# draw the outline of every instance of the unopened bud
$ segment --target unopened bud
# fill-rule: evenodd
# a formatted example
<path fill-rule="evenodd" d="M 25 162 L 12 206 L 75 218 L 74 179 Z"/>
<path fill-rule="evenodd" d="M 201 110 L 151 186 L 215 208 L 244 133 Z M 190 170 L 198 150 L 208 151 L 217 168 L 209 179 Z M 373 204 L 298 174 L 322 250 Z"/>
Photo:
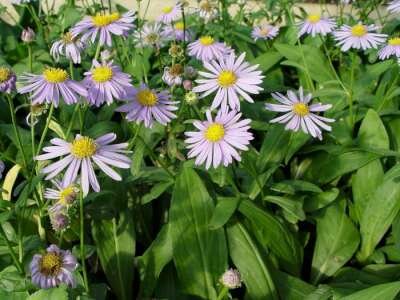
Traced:
<path fill-rule="evenodd" d="M 186 77 L 190 79 L 194 79 L 197 75 L 197 71 L 194 67 L 190 66 L 185 66 L 184 71 L 185 77 Z"/>
<path fill-rule="evenodd" d="M 23 30 L 21 34 L 21 40 L 26 43 L 31 43 L 35 38 L 35 32 L 29 27 L 28 27 L 24 29 Z"/>
<path fill-rule="evenodd" d="M 221 283 L 226 287 L 230 289 L 234 289 L 240 287 L 241 285 L 241 277 L 239 271 L 234 269 L 228 269 L 222 276 L 220 280 Z"/>
<path fill-rule="evenodd" d="M 184 98 L 187 104 L 192 105 L 194 105 L 198 103 L 198 98 L 197 94 L 191 91 L 190 91 L 186 93 Z"/>
<path fill-rule="evenodd" d="M 190 91 L 192 88 L 192 81 L 190 80 L 184 80 L 183 83 L 183 88 L 188 91 Z"/>

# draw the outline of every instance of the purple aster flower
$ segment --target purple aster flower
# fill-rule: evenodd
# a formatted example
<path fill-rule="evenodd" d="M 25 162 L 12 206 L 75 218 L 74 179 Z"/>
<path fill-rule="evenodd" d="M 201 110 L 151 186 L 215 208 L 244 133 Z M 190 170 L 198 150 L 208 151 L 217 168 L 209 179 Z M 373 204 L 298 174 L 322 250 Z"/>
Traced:
<path fill-rule="evenodd" d="M 216 91 L 216 95 L 212 103 L 211 110 L 220 106 L 224 109 L 228 106 L 232 109 L 239 110 L 240 106 L 239 96 L 241 96 L 248 102 L 253 103 L 253 101 L 249 94 L 257 94 L 264 89 L 260 85 L 264 76 L 261 75 L 261 71 L 256 70 L 258 65 L 251 66 L 249 63 L 244 61 L 245 53 L 236 58 L 233 52 L 230 55 L 210 62 L 204 62 L 204 67 L 211 72 L 198 72 L 203 78 L 196 80 L 199 85 L 192 90 L 197 93 L 203 93 L 200 97 L 205 97 Z"/>
<path fill-rule="evenodd" d="M 165 67 L 162 79 L 167 85 L 172 86 L 177 85 L 181 85 L 182 83 L 182 76 L 184 72 L 184 68 L 179 64 L 175 64 L 170 67 Z"/>
<path fill-rule="evenodd" d="M 55 205 L 58 205 L 63 207 L 67 207 L 73 204 L 78 196 L 79 194 L 79 189 L 74 183 L 65 185 L 61 181 L 57 180 L 52 180 L 52 185 L 53 183 L 54 188 L 46 188 L 44 195 L 45 198 L 53 201 Z"/>
<path fill-rule="evenodd" d="M 178 41 L 183 41 L 187 42 L 192 40 L 193 38 L 193 34 L 188 28 L 186 23 L 186 29 L 184 25 L 184 23 L 180 21 L 181 22 L 176 22 L 175 24 L 171 24 L 166 26 L 163 31 L 163 35 L 167 38 L 172 39 Z"/>
<path fill-rule="evenodd" d="M 292 91 L 288 91 L 287 96 L 285 96 L 279 93 L 273 93 L 272 97 L 282 104 L 274 104 L 266 103 L 266 109 L 272 111 L 285 113 L 285 114 L 271 120 L 270 123 L 286 123 L 285 129 L 297 132 L 301 128 L 305 134 L 309 134 L 315 138 L 316 136 L 322 141 L 322 133 L 320 127 L 325 130 L 331 131 L 331 127 L 323 122 L 333 122 L 336 120 L 323 117 L 316 114 L 313 112 L 322 112 L 331 108 L 332 104 L 322 104 L 320 103 L 309 105 L 309 103 L 312 98 L 312 94 L 308 94 L 304 96 L 302 87 L 300 87 L 298 95 Z"/>
<path fill-rule="evenodd" d="M 210 36 L 202 36 L 197 40 L 193 42 L 188 45 L 188 51 L 190 56 L 195 57 L 199 60 L 203 61 L 208 61 L 216 59 L 230 54 L 232 50 L 223 43 L 216 41 Z"/>
<path fill-rule="evenodd" d="M 383 34 L 374 33 L 370 32 L 378 29 L 375 25 L 364 25 L 360 23 L 352 27 L 344 24 L 340 29 L 334 32 L 335 40 L 339 43 L 336 45 L 341 46 L 341 51 L 347 51 L 351 48 L 360 49 L 365 50 L 371 48 L 377 48 L 381 44 L 385 42 L 387 35 Z"/>
<path fill-rule="evenodd" d="M 128 96 L 128 102 L 115 110 L 119 112 L 127 112 L 126 119 L 130 121 L 135 121 L 138 123 L 144 122 L 145 127 L 151 128 L 155 120 L 164 126 L 177 116 L 172 112 L 179 109 L 176 105 L 180 102 L 171 101 L 171 96 L 168 91 L 163 91 L 159 92 L 149 89 L 144 83 L 138 88 L 132 90 Z"/>
<path fill-rule="evenodd" d="M 71 29 L 72 37 L 75 38 L 80 34 L 82 42 L 84 42 L 90 38 L 91 42 L 94 43 L 98 35 L 100 46 L 105 44 L 111 47 L 112 45 L 112 35 L 121 36 L 126 36 L 130 30 L 134 27 L 133 22 L 135 20 L 135 16 L 133 11 L 129 11 L 121 15 L 117 12 L 110 14 L 98 14 L 95 16 L 86 16 L 83 20 L 79 22 Z"/>
<path fill-rule="evenodd" d="M 88 92 L 82 84 L 70 79 L 69 78 L 68 74 L 65 70 L 58 68 L 46 68 L 41 75 L 26 73 L 21 78 L 25 86 L 18 89 L 18 92 L 22 94 L 27 93 L 33 93 L 30 97 L 32 104 L 53 103 L 55 107 L 58 107 L 60 98 L 62 98 L 66 104 L 72 104 L 77 103 L 79 99 L 79 95 L 86 97 Z"/>
<path fill-rule="evenodd" d="M 388 58 L 392 56 L 396 56 L 396 58 L 400 58 L 400 37 L 389 38 L 387 45 L 382 48 L 378 53 L 379 58 L 382 60 L 388 59 Z"/>
<path fill-rule="evenodd" d="M 166 6 L 162 8 L 162 14 L 158 17 L 158 21 L 159 21 L 165 24 L 169 24 L 179 19 L 180 19 L 182 12 L 182 5 L 179 3 L 178 3 L 174 6 Z"/>
<path fill-rule="evenodd" d="M 65 169 L 67 168 L 62 181 L 62 186 L 69 186 L 75 182 L 80 171 L 80 185 L 85 196 L 89 193 L 89 185 L 97 192 L 101 190 L 93 168 L 93 162 L 105 173 L 114 180 L 121 181 L 122 177 L 109 166 L 112 166 L 125 169 L 130 168 L 131 160 L 126 156 L 120 153 L 131 153 L 126 150 L 128 143 L 115 144 L 111 144 L 116 138 L 115 133 L 109 133 L 95 139 L 85 136 L 77 135 L 72 143 L 58 138 L 54 138 L 50 141 L 53 146 L 44 147 L 43 151 L 47 153 L 35 157 L 35 160 L 47 160 L 59 157 L 64 156 L 61 160 L 51 164 L 42 169 L 42 173 L 47 174 L 46 180 L 54 178 Z"/>
<path fill-rule="evenodd" d="M 235 289 L 241 287 L 241 276 L 238 270 L 234 269 L 231 268 L 224 272 L 220 279 L 221 284 L 228 288 L 229 289 Z"/>
<path fill-rule="evenodd" d="M 308 15 L 306 19 L 298 23 L 299 29 L 298 37 L 299 36 L 300 37 L 306 34 L 311 34 L 312 37 L 314 37 L 318 34 L 320 34 L 324 36 L 333 31 L 333 30 L 336 26 L 336 24 L 333 19 L 329 18 L 325 18 L 315 14 L 310 14 L 312 15 Z"/>
<path fill-rule="evenodd" d="M 221 109 L 213 120 L 210 110 L 206 112 L 207 121 L 194 121 L 193 124 L 199 131 L 184 133 L 188 137 L 185 141 L 189 150 L 188 157 L 191 158 L 196 157 L 195 164 L 198 165 L 205 163 L 207 170 L 211 165 L 215 168 L 222 164 L 227 167 L 234 159 L 240 162 L 241 158 L 237 150 L 248 151 L 248 146 L 254 136 L 249 132 L 251 119 L 239 120 L 242 114 L 235 111 L 230 111 Z"/>
<path fill-rule="evenodd" d="M 34 284 L 44 289 L 52 288 L 58 286 L 63 283 L 71 287 L 76 287 L 76 282 L 73 273 L 77 268 L 78 264 L 76 259 L 69 250 L 62 250 L 55 245 L 51 245 L 46 249 L 46 253 L 34 255 L 30 264 L 30 270 L 33 284 Z"/>
<path fill-rule="evenodd" d="M 395 1 L 391 1 L 387 4 L 389 4 L 387 8 L 389 12 L 395 13 L 399 13 L 400 11 L 400 1 L 398 0 L 393 0 Z"/>
<path fill-rule="evenodd" d="M 10 93 L 15 90 L 16 86 L 16 76 L 14 72 L 9 68 L 7 67 L 0 67 L 0 92 L 9 93 Z"/>
<path fill-rule="evenodd" d="M 69 59 L 75 64 L 81 64 L 81 53 L 83 49 L 84 51 L 85 45 L 77 38 L 73 38 L 71 32 L 66 32 L 68 33 L 63 34 L 62 38 L 58 41 L 54 42 L 50 50 L 50 54 L 53 56 L 56 61 L 58 61 L 60 55 L 65 56 Z"/>
<path fill-rule="evenodd" d="M 119 66 L 113 65 L 113 61 L 108 62 L 104 61 L 101 63 L 93 59 L 93 68 L 89 71 L 84 73 L 85 77 L 83 81 L 88 90 L 88 94 L 87 99 L 90 104 L 98 107 L 104 103 L 111 104 L 114 99 L 123 99 L 127 94 L 128 90 L 132 88 L 130 75 L 122 72 Z"/>
<path fill-rule="evenodd" d="M 254 40 L 257 41 L 257 39 L 266 40 L 272 39 L 271 40 L 277 36 L 279 32 L 279 28 L 280 27 L 267 24 L 262 24 L 264 25 L 256 26 L 254 27 L 251 34 Z"/>
<path fill-rule="evenodd" d="M 159 23 L 154 23 L 152 24 L 145 24 L 141 29 L 141 30 L 134 33 L 134 37 L 137 43 L 142 47 L 154 47 L 158 49 L 165 45 L 166 40 L 164 34 L 162 30 L 162 25 Z"/>

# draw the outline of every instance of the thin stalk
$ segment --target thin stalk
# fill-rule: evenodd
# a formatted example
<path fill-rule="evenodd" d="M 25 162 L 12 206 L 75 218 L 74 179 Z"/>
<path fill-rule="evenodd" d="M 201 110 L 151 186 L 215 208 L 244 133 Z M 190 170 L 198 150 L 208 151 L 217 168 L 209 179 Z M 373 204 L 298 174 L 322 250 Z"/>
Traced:
<path fill-rule="evenodd" d="M 229 291 L 228 287 L 224 286 L 220 292 L 217 298 L 217 300 L 221 300 L 224 299 L 228 292 Z"/>
<path fill-rule="evenodd" d="M 80 194 L 79 206 L 80 208 L 80 254 L 82 269 L 84 285 L 86 292 L 89 293 L 89 289 L 87 275 L 85 259 L 85 254 L 84 233 L 84 216 L 83 193 L 81 189 Z"/>
<path fill-rule="evenodd" d="M 18 259 L 12 247 L 10 242 L 7 237 L 2 226 L 0 224 L 0 233 L 6 243 L 10 255 L 16 267 L 21 274 L 25 273 L 24 272 L 22 265 Z"/>
<path fill-rule="evenodd" d="M 351 53 L 351 58 L 352 62 L 351 62 L 350 81 L 350 92 L 348 96 L 348 100 L 350 116 L 350 123 L 352 129 L 354 125 L 353 102 L 353 89 L 354 77 L 355 59 L 355 54 L 353 53 Z"/>
<path fill-rule="evenodd" d="M 98 42 L 97 46 L 94 59 L 95 60 L 97 61 L 100 54 L 101 46 L 100 42 L 99 44 Z"/>
<path fill-rule="evenodd" d="M 27 167 L 27 161 L 23 145 L 22 144 L 21 138 L 19 130 L 17 126 L 15 111 L 14 105 L 11 96 L 7 94 L 7 98 L 11 115 L 14 133 L 15 137 L 16 137 L 19 149 L 21 152 L 23 159 L 24 167 Z"/>
<path fill-rule="evenodd" d="M 49 128 L 49 126 L 54 110 L 54 106 L 55 105 L 51 104 L 48 116 L 46 122 L 45 127 L 42 134 L 37 150 L 36 154 L 37 156 L 40 152 Z"/>
<path fill-rule="evenodd" d="M 66 136 L 67 140 L 71 132 L 72 128 L 73 125 L 75 121 L 75 117 L 79 110 L 80 105 L 79 104 L 78 102 L 76 105 L 75 103 L 75 107 L 72 115 L 70 121 L 68 128 L 67 129 Z"/>

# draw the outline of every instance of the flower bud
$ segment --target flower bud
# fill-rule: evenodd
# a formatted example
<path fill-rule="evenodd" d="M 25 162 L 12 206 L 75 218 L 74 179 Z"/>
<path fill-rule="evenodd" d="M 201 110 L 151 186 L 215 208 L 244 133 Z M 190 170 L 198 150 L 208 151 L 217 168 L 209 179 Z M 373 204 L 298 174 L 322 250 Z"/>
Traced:
<path fill-rule="evenodd" d="M 198 98 L 197 94 L 191 91 L 190 91 L 185 94 L 184 98 L 187 104 L 192 105 L 194 105 L 198 103 Z"/>
<path fill-rule="evenodd" d="M 239 271 L 234 269 L 228 269 L 222 276 L 220 280 L 221 284 L 230 289 L 234 289 L 240 287 L 241 285 L 241 277 Z"/>
<path fill-rule="evenodd" d="M 26 43 L 31 43 L 35 38 L 35 32 L 29 27 L 28 27 L 24 29 L 23 30 L 21 34 L 21 40 Z"/>
<path fill-rule="evenodd" d="M 192 85 L 193 85 L 191 80 L 184 80 L 183 83 L 183 88 L 188 91 L 190 91 L 192 89 Z"/>
<path fill-rule="evenodd" d="M 63 209 L 50 207 L 49 210 L 50 221 L 53 229 L 55 231 L 60 231 L 64 230 L 68 227 L 70 223 L 68 215 Z"/>
<path fill-rule="evenodd" d="M 186 77 L 190 79 L 194 79 L 197 75 L 197 71 L 194 67 L 190 66 L 185 66 L 184 71 L 185 77 Z"/>

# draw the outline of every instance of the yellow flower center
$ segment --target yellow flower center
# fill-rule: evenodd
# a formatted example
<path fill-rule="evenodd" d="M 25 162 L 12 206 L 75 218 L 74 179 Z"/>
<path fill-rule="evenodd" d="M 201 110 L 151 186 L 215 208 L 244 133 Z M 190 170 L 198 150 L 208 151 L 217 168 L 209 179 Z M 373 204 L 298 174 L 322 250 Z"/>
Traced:
<path fill-rule="evenodd" d="M 43 73 L 43 75 L 46 81 L 52 83 L 60 83 L 66 81 L 68 78 L 68 74 L 65 70 L 58 68 L 47 68 Z"/>
<path fill-rule="evenodd" d="M 294 104 L 292 109 L 295 114 L 303 117 L 309 114 L 309 109 L 307 105 L 307 104 L 299 102 Z"/>
<path fill-rule="evenodd" d="M 55 253 L 50 252 L 43 255 L 39 263 L 40 265 L 40 272 L 48 276 L 54 276 L 58 275 L 62 267 L 62 258 L 58 255 Z"/>
<path fill-rule="evenodd" d="M 9 69 L 5 67 L 0 67 L 0 83 L 3 82 L 7 81 L 9 78 L 11 73 Z"/>
<path fill-rule="evenodd" d="M 307 20 L 311 23 L 316 23 L 320 21 L 321 17 L 320 15 L 312 14 L 313 15 L 309 15 L 307 18 Z"/>
<path fill-rule="evenodd" d="M 363 24 L 359 24 L 354 26 L 353 26 L 351 30 L 352 35 L 357 37 L 361 37 L 365 35 L 366 33 L 367 35 L 367 30 L 366 26 L 362 25 Z"/>
<path fill-rule="evenodd" d="M 175 25 L 175 29 L 178 30 L 184 30 L 184 26 L 185 27 L 183 22 L 177 22 Z"/>
<path fill-rule="evenodd" d="M 173 9 L 173 7 L 171 6 L 166 6 L 162 8 L 162 12 L 165 14 L 166 14 L 170 13 Z"/>
<path fill-rule="evenodd" d="M 76 139 L 72 142 L 71 149 L 71 153 L 77 158 L 84 159 L 82 158 L 87 158 L 92 156 L 96 153 L 97 147 L 97 146 L 94 140 L 88 137 L 81 137 L 77 139 Z"/>
<path fill-rule="evenodd" d="M 205 138 L 209 141 L 214 142 L 216 142 L 220 140 L 224 137 L 225 133 L 225 131 L 224 126 L 218 123 L 214 123 L 210 125 L 209 125 L 204 134 Z"/>
<path fill-rule="evenodd" d="M 210 36 L 203 36 L 202 38 L 201 36 L 199 40 L 202 45 L 207 46 L 212 45 L 214 43 L 214 39 Z"/>
<path fill-rule="evenodd" d="M 73 42 L 73 38 L 71 32 L 69 32 L 65 33 L 62 37 L 62 41 L 63 39 L 64 43 L 71 43 Z"/>
<path fill-rule="evenodd" d="M 137 97 L 138 102 L 142 105 L 145 106 L 152 106 L 156 105 L 158 100 L 157 95 L 150 90 L 149 89 L 145 89 L 138 92 Z"/>
<path fill-rule="evenodd" d="M 259 32 L 261 36 L 265 36 L 264 37 L 268 35 L 270 31 L 270 29 L 266 27 L 262 27 L 260 30 L 260 32 Z"/>
<path fill-rule="evenodd" d="M 217 80 L 220 86 L 226 88 L 231 86 L 236 83 L 237 79 L 237 77 L 233 71 L 222 71 L 219 75 Z"/>
<path fill-rule="evenodd" d="M 92 76 L 93 80 L 99 83 L 103 83 L 109 81 L 113 76 L 113 72 L 111 68 L 107 66 L 101 66 L 92 70 Z"/>
<path fill-rule="evenodd" d="M 397 37 L 389 39 L 388 44 L 394 46 L 400 46 L 400 37 Z M 1 78 L 0 80 L 1 82 Z"/>
<path fill-rule="evenodd" d="M 158 38 L 159 40 L 159 35 L 156 33 L 152 33 L 148 34 L 145 38 L 147 42 L 152 44 L 157 42 Z"/>
<path fill-rule="evenodd" d="M 107 14 L 97 14 L 96 16 L 92 16 L 92 20 L 93 24 L 97 27 L 101 27 L 106 26 L 120 19 L 120 14 L 116 12 L 117 13 Z"/>
<path fill-rule="evenodd" d="M 67 187 L 60 192 L 59 201 L 60 204 L 65 205 L 72 204 L 72 203 L 75 199 L 77 195 L 77 190 L 75 186 L 73 185 L 71 185 Z"/>

